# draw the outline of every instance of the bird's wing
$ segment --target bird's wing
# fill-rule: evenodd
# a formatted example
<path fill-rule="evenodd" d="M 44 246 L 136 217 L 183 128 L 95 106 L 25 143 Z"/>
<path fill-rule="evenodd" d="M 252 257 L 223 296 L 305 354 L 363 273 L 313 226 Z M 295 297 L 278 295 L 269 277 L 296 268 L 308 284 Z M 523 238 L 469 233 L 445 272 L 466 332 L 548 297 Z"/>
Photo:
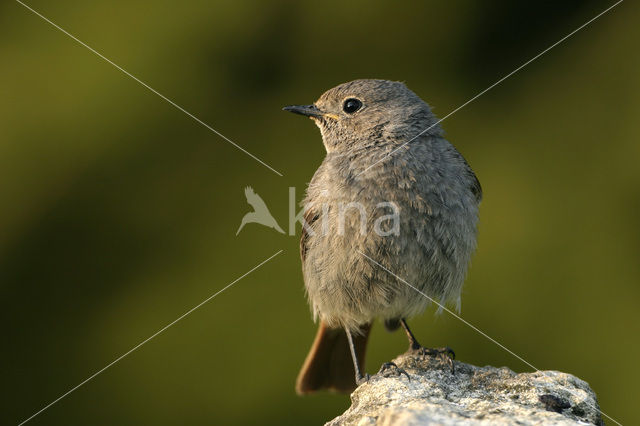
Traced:
<path fill-rule="evenodd" d="M 308 225 L 306 226 L 303 223 L 300 244 L 300 253 L 303 267 L 304 267 L 304 263 L 308 249 L 309 240 L 311 235 L 308 233 L 307 227 L 310 227 L 314 222 L 318 220 L 319 216 L 317 212 L 310 208 L 304 215 L 304 222 Z"/>
<path fill-rule="evenodd" d="M 473 171 L 469 166 L 467 172 L 472 179 L 472 183 L 470 187 L 471 192 L 473 193 L 477 201 L 479 204 L 482 199 L 483 194 L 481 185 L 477 177 Z"/>
<path fill-rule="evenodd" d="M 461 160 L 464 166 L 466 175 L 471 179 L 471 183 L 469 189 L 475 197 L 477 203 L 480 203 L 483 194 L 481 185 L 477 177 L 472 169 L 462 154 L 455 149 L 452 147 L 452 153 Z"/>
<path fill-rule="evenodd" d="M 253 207 L 255 211 L 265 210 L 269 211 L 266 205 L 262 199 L 259 195 L 255 193 L 252 187 L 245 187 L 245 195 L 248 203 Z"/>

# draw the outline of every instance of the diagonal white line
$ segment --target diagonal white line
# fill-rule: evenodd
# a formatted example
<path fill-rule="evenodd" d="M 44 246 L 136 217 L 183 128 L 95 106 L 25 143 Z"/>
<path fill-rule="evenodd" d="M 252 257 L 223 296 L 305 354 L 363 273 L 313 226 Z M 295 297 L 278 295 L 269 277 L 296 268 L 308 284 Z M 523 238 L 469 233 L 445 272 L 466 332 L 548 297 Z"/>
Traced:
<path fill-rule="evenodd" d="M 20 423 L 19 426 L 28 422 L 85 384 L 127 356 L 157 336 L 187 316 L 229 288 L 245 277 L 253 272 L 283 252 L 283 250 L 280 250 L 233 281 L 223 288 L 207 298 L 147 338 L 101 369 L 96 372 L 80 383 L 66 392 Z"/>
<path fill-rule="evenodd" d="M 420 294 L 428 299 L 435 304 L 441 309 L 447 312 L 480 334 L 518 359 L 531 368 L 536 371 L 540 371 L 540 370 L 520 356 L 515 353 L 491 337 L 481 330 L 458 315 L 420 290 L 390 270 L 378 262 L 362 252 L 358 251 L 359 255 L 360 254 L 406 285 L 410 287 Z M 595 407 L 601 414 L 618 425 L 623 426 L 619 422 L 609 416 L 597 407 Z"/>
<path fill-rule="evenodd" d="M 512 351 L 507 348 L 491 337 L 443 305 L 397 275 L 384 266 L 362 252 L 358 252 L 363 256 L 387 272 L 428 299 L 439 307 L 455 317 L 503 349 L 515 357 L 534 370 L 539 371 L 539 369 Z"/>
<path fill-rule="evenodd" d="M 50 24 L 54 27 L 116 68 L 120 71 L 140 84 L 173 106 L 232 145 L 263 165 L 281 177 L 284 175 L 224 135 L 191 113 L 144 82 L 94 49 L 32 8 L 19 0 L 15 0 L 20 4 L 30 11 Z"/>
<path fill-rule="evenodd" d="M 483 95 L 525 67 L 584 28 L 624 1 L 620 0 L 615 3 L 594 17 L 559 40 L 500 79 L 449 113 L 424 130 L 419 133 L 408 141 L 402 144 L 369 166 L 364 170 L 355 176 L 356 178 L 371 168 L 383 161 L 384 161 L 396 152 L 434 127 Z"/>

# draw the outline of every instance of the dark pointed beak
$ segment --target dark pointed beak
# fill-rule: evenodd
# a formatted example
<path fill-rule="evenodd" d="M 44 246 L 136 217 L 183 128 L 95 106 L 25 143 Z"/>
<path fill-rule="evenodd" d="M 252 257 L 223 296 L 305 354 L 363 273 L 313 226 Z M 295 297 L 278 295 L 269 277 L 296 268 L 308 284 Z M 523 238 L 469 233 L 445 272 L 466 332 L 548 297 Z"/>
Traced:
<path fill-rule="evenodd" d="M 309 117 L 322 117 L 323 115 L 322 113 L 315 105 L 311 104 L 312 105 L 295 105 L 285 106 L 282 110 Z"/>

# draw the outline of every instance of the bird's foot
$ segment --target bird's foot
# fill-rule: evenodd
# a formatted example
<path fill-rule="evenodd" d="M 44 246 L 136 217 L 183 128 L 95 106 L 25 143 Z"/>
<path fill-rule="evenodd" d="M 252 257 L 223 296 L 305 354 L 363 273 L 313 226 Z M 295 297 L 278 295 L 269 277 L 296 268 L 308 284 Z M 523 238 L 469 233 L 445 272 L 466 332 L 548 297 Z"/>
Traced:
<path fill-rule="evenodd" d="M 409 352 L 415 353 L 422 356 L 423 358 L 428 356 L 439 359 L 442 362 L 448 365 L 453 375 L 454 371 L 454 365 L 453 361 L 455 358 L 455 353 L 452 349 L 448 347 L 438 348 L 427 348 L 421 346 L 417 347 L 410 347 Z"/>
<path fill-rule="evenodd" d="M 356 377 L 356 384 L 359 386 L 363 384 L 368 382 L 370 378 L 370 376 L 368 373 L 364 373 L 366 374 L 359 376 L 361 377 Z"/>
<path fill-rule="evenodd" d="M 409 374 L 403 369 L 399 367 L 393 362 L 385 362 L 380 368 L 378 374 L 384 377 L 397 376 L 401 376 L 403 373 L 411 381 Z"/>

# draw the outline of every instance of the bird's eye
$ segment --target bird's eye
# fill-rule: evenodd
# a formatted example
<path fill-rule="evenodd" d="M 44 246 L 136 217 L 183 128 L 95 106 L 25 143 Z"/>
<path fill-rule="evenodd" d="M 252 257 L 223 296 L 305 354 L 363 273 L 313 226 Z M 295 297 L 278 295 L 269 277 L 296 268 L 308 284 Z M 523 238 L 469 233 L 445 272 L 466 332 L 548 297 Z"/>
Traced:
<path fill-rule="evenodd" d="M 345 100 L 343 105 L 343 109 L 345 112 L 350 114 L 355 112 L 359 110 L 362 106 L 362 102 L 359 100 L 354 98 L 350 98 L 346 100 Z"/>

